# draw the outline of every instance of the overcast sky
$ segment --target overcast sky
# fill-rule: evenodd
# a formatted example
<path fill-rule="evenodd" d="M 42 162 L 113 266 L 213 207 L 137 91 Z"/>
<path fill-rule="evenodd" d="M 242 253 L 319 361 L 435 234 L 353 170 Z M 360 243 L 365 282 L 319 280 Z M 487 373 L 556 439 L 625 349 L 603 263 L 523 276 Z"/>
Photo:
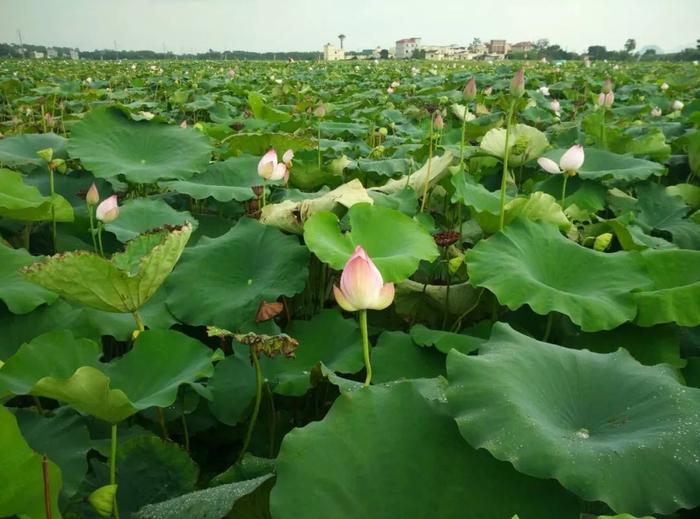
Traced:
<path fill-rule="evenodd" d="M 325 42 L 336 42 L 338 33 L 346 33 L 345 49 L 357 49 L 393 46 L 395 39 L 419 35 L 426 44 L 470 43 L 473 38 L 506 39 L 510 42 L 546 38 L 569 50 L 581 52 L 590 44 L 606 45 L 610 49 L 620 49 L 628 37 L 636 38 L 639 47 L 655 44 L 668 51 L 693 45 L 700 36 L 700 0 L 302 0 L 0 0 L 0 42 L 17 42 L 19 29 L 25 43 L 77 47 L 83 50 L 110 48 L 129 49 L 171 50 L 177 52 L 203 51 L 208 49 L 265 51 L 320 50 Z"/>

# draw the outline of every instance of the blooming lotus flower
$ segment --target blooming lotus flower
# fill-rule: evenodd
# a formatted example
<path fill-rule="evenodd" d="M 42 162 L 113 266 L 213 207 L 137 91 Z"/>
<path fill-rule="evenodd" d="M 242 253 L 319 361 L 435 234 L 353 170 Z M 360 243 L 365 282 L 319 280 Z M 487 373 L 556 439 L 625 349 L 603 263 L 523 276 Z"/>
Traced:
<path fill-rule="evenodd" d="M 466 101 L 470 101 L 476 98 L 477 90 L 476 82 L 473 76 L 467 83 L 463 91 L 463 96 Z"/>
<path fill-rule="evenodd" d="M 664 91 L 668 90 L 669 86 L 665 81 L 660 87 L 661 90 Z"/>
<path fill-rule="evenodd" d="M 546 86 L 541 86 L 538 90 L 541 94 L 545 96 L 549 96 L 550 95 L 549 88 Z"/>
<path fill-rule="evenodd" d="M 538 160 L 538 164 L 546 171 L 552 174 L 560 174 L 564 173 L 568 176 L 574 176 L 584 163 L 584 151 L 582 146 L 577 144 L 573 146 L 562 155 L 558 164 L 554 161 L 545 157 L 540 157 Z"/>
<path fill-rule="evenodd" d="M 88 190 L 86 196 L 86 204 L 93 206 L 99 203 L 99 193 L 95 183 L 93 183 Z"/>
<path fill-rule="evenodd" d="M 394 81 L 391 83 L 391 87 L 394 88 L 394 89 L 399 87 L 400 86 L 400 82 L 398 81 Z"/>
<path fill-rule="evenodd" d="M 108 223 L 113 221 L 117 218 L 119 214 L 118 199 L 117 195 L 113 195 L 103 201 L 97 206 L 96 213 L 96 218 L 104 223 Z"/>
<path fill-rule="evenodd" d="M 652 107 L 651 113 L 650 113 L 652 117 L 658 117 L 662 115 L 662 110 L 657 106 L 653 108 Z"/>
<path fill-rule="evenodd" d="M 278 162 L 277 153 L 274 149 L 270 149 L 261 159 L 258 164 L 258 173 L 264 180 L 273 180 L 273 181 L 285 179 L 287 176 L 287 168 L 284 162 Z"/>
<path fill-rule="evenodd" d="M 362 247 L 358 245 L 346 264 L 341 275 L 340 288 L 334 285 L 333 289 L 335 298 L 340 307 L 351 312 L 370 309 L 379 310 L 387 308 L 393 302 L 395 290 L 393 283 L 384 283 L 380 272 Z"/>
<path fill-rule="evenodd" d="M 678 100 L 674 100 L 672 104 L 672 109 L 675 111 L 679 111 L 683 109 L 684 105 L 685 104 Z"/>
<path fill-rule="evenodd" d="M 292 160 L 294 157 L 294 153 L 292 149 L 288 149 L 283 155 L 282 159 L 287 168 L 291 168 L 292 166 Z"/>

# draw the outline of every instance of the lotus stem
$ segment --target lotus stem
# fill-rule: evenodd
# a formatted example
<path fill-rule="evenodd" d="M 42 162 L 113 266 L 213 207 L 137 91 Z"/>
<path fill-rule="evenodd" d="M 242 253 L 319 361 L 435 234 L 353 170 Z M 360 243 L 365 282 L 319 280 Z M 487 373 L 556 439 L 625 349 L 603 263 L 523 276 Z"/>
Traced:
<path fill-rule="evenodd" d="M 96 232 L 94 224 L 94 215 L 93 206 L 90 204 L 87 205 L 88 210 L 90 227 L 90 232 L 92 240 L 94 253 L 98 253 L 98 249 L 96 239 Z"/>
<path fill-rule="evenodd" d="M 266 183 L 267 181 L 264 177 L 263 182 L 262 197 L 262 201 L 260 209 L 264 208 L 266 204 Z"/>
<path fill-rule="evenodd" d="M 52 519 L 51 497 L 50 488 L 50 482 L 48 460 L 47 456 L 43 455 L 41 463 L 42 467 L 43 489 L 44 497 L 45 519 Z"/>
<path fill-rule="evenodd" d="M 55 206 L 55 201 L 54 199 L 55 191 L 54 172 L 51 166 L 49 166 L 49 170 L 50 190 L 52 200 L 51 201 L 51 208 L 52 230 L 52 241 L 54 249 L 56 251 L 57 231 L 56 225 Z"/>
<path fill-rule="evenodd" d="M 117 424 L 112 424 L 111 429 L 111 444 L 109 464 L 110 476 L 110 485 L 116 485 L 116 464 L 117 442 Z M 118 503 L 117 498 L 117 492 L 115 490 L 113 506 L 113 515 L 115 519 L 119 519 Z"/>
<path fill-rule="evenodd" d="M 145 326 L 142 318 L 138 312 L 139 311 L 133 311 L 132 314 L 133 317 L 137 326 L 137 332 L 141 332 L 145 331 Z"/>
<path fill-rule="evenodd" d="M 500 192 L 500 205 L 499 226 L 499 230 L 502 230 L 504 226 L 505 212 L 505 200 L 508 170 L 509 151 L 510 153 L 509 143 L 511 126 L 511 122 L 515 105 L 515 99 L 512 99 L 506 123 L 506 130 L 505 145 L 502 176 Z"/>
<path fill-rule="evenodd" d="M 426 178 L 423 191 L 423 194 L 420 212 L 424 212 L 426 205 L 428 197 L 428 191 L 430 180 L 430 176 L 432 160 L 433 148 L 433 118 L 431 113 L 430 119 L 429 142 L 429 151 Z"/>
<path fill-rule="evenodd" d="M 269 399 L 270 409 L 269 448 L 269 457 L 274 459 L 275 455 L 275 448 L 276 426 L 276 408 L 274 400 L 274 395 L 269 385 L 269 384 L 265 386 L 268 394 Z"/>
<path fill-rule="evenodd" d="M 322 164 L 321 155 L 321 121 L 319 118 L 318 125 L 318 144 L 317 151 L 318 161 L 318 165 L 319 173 L 321 170 L 321 162 Z"/>
<path fill-rule="evenodd" d="M 568 176 L 565 171 L 563 178 L 563 183 L 562 187 L 561 204 L 562 210 L 565 210 L 564 203 L 566 196 L 566 190 L 568 178 Z"/>
<path fill-rule="evenodd" d="M 368 335 L 367 318 L 367 311 L 363 309 L 359 311 L 359 320 L 362 338 L 364 362 L 366 369 L 366 377 L 363 385 L 366 387 L 370 385 L 372 377 L 372 370 L 370 358 L 370 351 Z"/>
<path fill-rule="evenodd" d="M 553 322 L 554 314 L 553 312 L 550 312 L 547 317 L 544 334 L 542 340 L 546 342 L 547 341 L 548 341 L 550 335 Z"/>
<path fill-rule="evenodd" d="M 460 167 L 463 168 L 464 154 L 464 146 L 466 131 L 467 105 L 465 104 L 463 115 L 462 130 L 461 134 L 460 151 Z"/>
<path fill-rule="evenodd" d="M 97 238 L 99 250 L 100 257 L 105 257 L 104 252 L 102 240 L 102 234 L 103 226 L 102 222 L 98 222 L 97 234 Z"/>
<path fill-rule="evenodd" d="M 239 463 L 242 460 L 249 446 L 255 424 L 256 424 L 260 408 L 262 393 L 263 378 L 257 354 L 254 350 L 251 349 L 251 359 L 255 369 L 256 379 L 256 391 L 253 412 L 248 427 L 244 441 L 244 443 L 238 458 Z"/>

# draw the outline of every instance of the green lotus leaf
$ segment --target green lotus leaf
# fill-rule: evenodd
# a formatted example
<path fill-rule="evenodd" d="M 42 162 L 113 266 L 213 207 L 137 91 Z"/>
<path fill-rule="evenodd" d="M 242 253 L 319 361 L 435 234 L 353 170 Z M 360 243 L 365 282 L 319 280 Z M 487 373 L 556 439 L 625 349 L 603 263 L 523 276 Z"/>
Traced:
<path fill-rule="evenodd" d="M 113 233 L 121 243 L 125 243 L 148 231 L 166 226 L 181 226 L 188 222 L 192 224 L 192 231 L 196 230 L 198 222 L 188 211 L 177 211 L 161 199 L 136 198 L 126 201 L 120 208 L 119 218 L 104 225 L 105 230 Z"/>
<path fill-rule="evenodd" d="M 240 133 L 232 135 L 226 139 L 226 143 L 231 153 L 245 153 L 259 157 L 272 148 L 278 150 L 279 153 L 284 153 L 287 149 L 291 149 L 295 152 L 303 150 L 307 150 L 317 148 L 316 140 L 308 137 L 281 133 L 268 133 L 263 134 L 247 133 Z"/>
<path fill-rule="evenodd" d="M 71 156 L 79 158 L 84 166 L 98 178 L 107 178 L 123 175 L 127 181 L 137 183 L 151 183 L 166 179 L 187 179 L 197 173 L 205 170 L 210 158 L 211 148 L 206 137 L 196 129 L 145 121 L 138 122 L 134 121 L 118 108 L 100 107 L 92 110 L 78 123 L 72 127 L 68 148 Z"/>
<path fill-rule="evenodd" d="M 653 283 L 653 287 L 632 295 L 638 307 L 637 323 L 643 326 L 651 326 L 658 323 L 673 322 L 681 326 L 700 326 L 700 251 L 695 251 L 676 249 L 666 250 L 648 250 L 641 253 L 644 260 L 647 272 Z"/>
<path fill-rule="evenodd" d="M 385 282 L 397 282 L 407 278 L 416 271 L 421 260 L 431 261 L 437 257 L 439 253 L 433 238 L 419 223 L 400 212 L 390 208 L 361 203 L 352 206 L 348 212 L 350 231 L 342 234 L 337 216 L 331 212 L 320 212 L 313 215 L 305 222 L 304 237 L 308 247 L 324 262 L 337 270 L 342 269 L 357 245 L 361 245 L 372 259 L 382 274 Z"/>
<path fill-rule="evenodd" d="M 636 305 L 631 291 L 650 285 L 641 256 L 635 252 L 604 253 L 585 248 L 567 239 L 554 226 L 518 219 L 498 233 L 480 242 L 465 255 L 471 282 L 474 286 L 484 286 L 495 294 L 500 303 L 513 310 L 526 304 L 541 316 L 553 311 L 565 314 L 585 331 L 595 331 L 611 329 L 625 322 L 633 320 L 636 314 Z"/>
<path fill-rule="evenodd" d="M 451 182 L 455 188 L 455 192 L 452 198 L 453 202 L 461 202 L 473 209 L 477 213 L 487 213 L 493 215 L 500 215 L 500 193 L 490 191 L 481 184 L 475 181 L 470 175 L 464 174 L 457 174 L 452 177 Z M 513 197 L 506 195 L 506 202 L 510 201 Z"/>
<path fill-rule="evenodd" d="M 555 225 L 564 232 L 570 228 L 571 224 L 559 203 L 553 196 L 542 192 L 535 192 L 526 197 L 519 196 L 512 199 L 505 204 L 504 226 L 518 218 L 527 219 L 533 221 L 539 221 Z M 500 214 L 500 201 L 499 209 L 495 215 L 488 212 L 474 214 L 474 218 L 485 233 L 496 233 L 499 229 L 499 219 L 497 215 Z"/>
<path fill-rule="evenodd" d="M 650 182 L 636 186 L 636 193 L 638 198 L 637 213 L 635 221 L 644 231 L 650 234 L 661 231 L 671 235 L 674 243 L 681 248 L 700 250 L 700 225 L 687 217 L 689 209 L 681 199 L 667 193 L 663 186 Z"/>
<path fill-rule="evenodd" d="M 538 341 L 516 332 L 505 324 L 497 323 L 488 342 L 483 345 L 478 356 L 468 356 L 455 351 L 450 352 L 447 363 L 449 384 L 447 398 L 462 435 L 475 448 L 484 448 L 500 460 L 508 461 L 521 472 L 535 477 L 555 478 L 566 488 L 588 501 L 603 501 L 618 513 L 626 511 L 639 515 L 654 513 L 669 514 L 681 508 L 692 508 L 700 504 L 700 448 L 700 389 L 681 386 L 672 370 L 663 366 L 642 366 L 624 350 L 606 354 L 570 349 Z"/>
<path fill-rule="evenodd" d="M 433 349 L 420 347 L 414 342 L 409 334 L 397 331 L 385 331 L 379 337 L 376 345 L 372 351 L 373 383 L 378 384 L 401 380 L 426 378 L 430 379 L 445 375 L 445 358 L 443 354 Z"/>
<path fill-rule="evenodd" d="M 412 159 L 402 158 L 393 158 L 380 160 L 364 159 L 358 159 L 357 166 L 358 170 L 362 172 L 371 172 L 376 173 L 381 176 L 392 177 L 399 175 L 407 175 L 410 171 L 412 163 Z"/>
<path fill-rule="evenodd" d="M 448 353 L 453 348 L 465 354 L 478 349 L 485 340 L 480 337 L 449 332 L 441 330 L 433 330 L 419 324 L 412 327 L 410 331 L 411 337 L 415 343 L 421 346 L 433 346 L 438 350 L 444 353 Z"/>
<path fill-rule="evenodd" d="M 212 399 L 209 403 L 209 408 L 212 414 L 221 422 L 227 425 L 234 425 L 244 418 L 244 413 L 255 396 L 256 386 L 256 380 L 255 371 L 251 365 L 250 357 L 244 353 L 250 348 L 236 349 L 236 353 L 242 353 L 229 356 L 217 364 L 213 375 L 209 380 L 207 386 L 212 395 Z"/>
<path fill-rule="evenodd" d="M 184 383 L 196 386 L 196 380 L 213 375 L 212 359 L 219 358 L 201 343 L 178 332 L 167 330 L 155 330 L 141 333 L 136 341 L 134 348 L 122 357 L 108 364 L 100 362 L 102 351 L 99 345 L 87 339 L 75 339 L 69 331 L 52 332 L 40 336 L 22 346 L 0 369 L 0 394 L 29 394 L 51 398 L 67 403 L 79 411 L 115 424 L 139 411 L 153 406 L 167 407 L 176 400 L 178 387 Z"/>
<path fill-rule="evenodd" d="M 587 147 L 584 151 L 585 159 L 582 167 L 578 170 L 578 174 L 582 179 L 593 180 L 619 180 L 629 182 L 634 182 L 646 179 L 653 175 L 660 176 L 665 175 L 665 169 L 663 165 L 656 162 L 638 158 L 628 155 L 621 155 L 596 148 Z M 565 153 L 566 149 L 556 149 L 546 152 L 544 156 L 553 160 L 558 164 L 561 156 Z"/>
<path fill-rule="evenodd" d="M 508 144 L 510 151 L 508 161 L 510 167 L 517 167 L 522 165 L 531 160 L 538 158 L 545 150 L 549 144 L 546 135 L 536 128 L 522 124 L 515 124 L 511 129 Z M 506 128 L 495 128 L 488 131 L 484 136 L 480 145 L 483 150 L 491 155 L 503 159 L 505 154 Z"/>
<path fill-rule="evenodd" d="M 419 381 L 406 381 L 383 386 L 373 386 L 341 394 L 323 420 L 293 430 L 285 436 L 277 460 L 277 480 L 270 497 L 271 514 L 277 519 L 297 518 L 301 509 L 305 519 L 327 518 L 330 510 L 335 519 L 365 518 L 392 519 L 439 517 L 443 519 L 504 519 L 518 513 L 522 519 L 577 519 L 579 515 L 577 501 L 555 482 L 535 479 L 520 474 L 507 464 L 496 460 L 486 452 L 473 449 L 461 438 L 452 419 L 445 412 L 445 404 L 424 398 Z"/>
<path fill-rule="evenodd" d="M 54 158 L 66 159 L 68 139 L 53 133 L 37 133 L 35 134 L 16 135 L 0 140 L 0 164 L 16 169 L 28 174 L 43 172 L 48 174 L 47 162 L 36 154 L 39 151 L 50 148 L 52 149 Z"/>
<path fill-rule="evenodd" d="M 181 321 L 194 325 L 211 325 L 237 332 L 248 332 L 254 324 L 257 309 L 262 301 L 273 301 L 282 296 L 290 297 L 304 289 L 308 275 L 308 252 L 294 236 L 289 236 L 274 228 L 263 225 L 255 220 L 243 218 L 227 233 L 214 239 L 205 237 L 184 252 L 183 258 L 166 284 L 168 292 L 167 304 L 172 313 Z"/>
<path fill-rule="evenodd" d="M 69 407 L 60 407 L 49 416 L 44 416 L 37 412 L 25 408 L 16 410 L 15 415 L 22 433 L 28 444 L 34 451 L 45 454 L 60 467 L 63 480 L 61 492 L 64 497 L 69 498 L 76 494 L 88 470 L 87 453 L 92 447 L 89 431 L 82 417 Z"/>
<path fill-rule="evenodd" d="M 24 275 L 31 281 L 62 296 L 69 301 L 100 310 L 111 312 L 135 312 L 150 299 L 170 273 L 177 262 L 192 232 L 191 223 L 178 228 L 160 230 L 141 235 L 127 244 L 124 252 L 114 254 L 110 260 L 90 252 L 81 251 L 58 254 L 23 268 Z"/>
<path fill-rule="evenodd" d="M 67 200 L 58 194 L 51 196 L 43 196 L 36 187 L 25 184 L 21 174 L 7 169 L 0 169 L 0 217 L 26 221 L 44 221 L 52 219 L 52 208 L 57 222 L 72 222 L 74 218 L 73 208 Z"/>
<path fill-rule="evenodd" d="M 10 311 L 15 314 L 25 314 L 45 303 L 49 304 L 56 300 L 57 294 L 24 279 L 20 272 L 21 268 L 32 263 L 40 258 L 31 255 L 24 249 L 14 249 L 0 242 L 0 298 L 7 306 Z"/>
<path fill-rule="evenodd" d="M 262 185 L 262 180 L 257 171 L 257 164 L 260 157 L 245 156 L 229 158 L 225 161 L 212 164 L 202 173 L 190 179 L 160 182 L 159 185 L 179 193 L 187 194 L 193 198 L 199 200 L 211 197 L 220 202 L 229 202 L 234 199 L 239 202 L 249 200 L 256 197 L 251 187 Z"/>
<path fill-rule="evenodd" d="M 42 473 L 42 455 L 31 449 L 23 437 L 14 415 L 5 406 L 0 406 L 0 465 L 2 469 L 2 479 L 3 483 L 0 487 L 0 517 L 11 517 L 18 516 L 30 518 L 45 518 L 44 491 L 44 485 Z M 53 517 L 61 518 L 57 502 L 62 483 L 61 470 L 49 459 L 48 464 L 51 509 Z"/>
<path fill-rule="evenodd" d="M 134 519 L 179 519 L 183 517 L 202 519 L 220 519 L 227 516 L 236 502 L 243 497 L 252 493 L 274 475 L 268 474 L 250 480 L 235 482 L 193 492 L 162 502 L 145 506 L 133 515 Z"/>

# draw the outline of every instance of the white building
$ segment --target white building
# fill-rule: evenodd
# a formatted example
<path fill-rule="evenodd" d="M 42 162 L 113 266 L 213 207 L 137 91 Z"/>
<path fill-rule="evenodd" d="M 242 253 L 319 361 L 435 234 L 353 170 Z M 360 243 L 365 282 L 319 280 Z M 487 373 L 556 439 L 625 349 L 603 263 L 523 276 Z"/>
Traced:
<path fill-rule="evenodd" d="M 44 53 L 39 51 L 34 51 L 33 54 L 35 59 L 40 59 L 44 58 Z"/>
<path fill-rule="evenodd" d="M 73 60 L 79 60 L 79 50 L 77 49 L 71 49 L 70 52 L 70 59 Z"/>
<path fill-rule="evenodd" d="M 396 41 L 395 53 L 396 59 L 405 59 L 412 58 L 414 51 L 420 49 L 421 45 L 421 38 L 415 37 L 407 38 Z"/>
<path fill-rule="evenodd" d="M 330 61 L 341 60 L 345 59 L 345 53 L 343 49 L 334 46 L 334 45 L 328 43 L 324 45 L 324 61 Z"/>
<path fill-rule="evenodd" d="M 58 57 L 58 50 L 52 47 L 48 47 L 46 51 L 46 57 L 50 59 L 53 59 Z"/>

